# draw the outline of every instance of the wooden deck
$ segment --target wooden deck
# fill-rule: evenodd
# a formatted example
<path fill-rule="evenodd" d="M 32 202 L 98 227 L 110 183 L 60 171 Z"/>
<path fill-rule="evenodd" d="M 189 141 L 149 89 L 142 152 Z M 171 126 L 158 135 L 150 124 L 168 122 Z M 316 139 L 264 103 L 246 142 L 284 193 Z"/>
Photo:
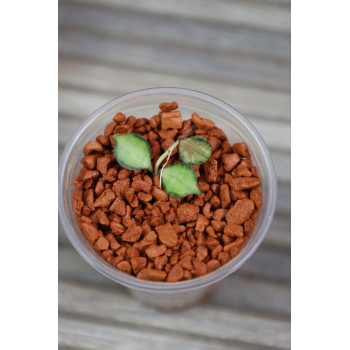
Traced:
<path fill-rule="evenodd" d="M 59 349 L 245 349 L 290 349 L 290 4 L 289 0 L 189 0 L 153 0 L 141 1 L 119 0 L 74 0 L 59 2 L 59 150 L 60 154 L 75 129 L 94 110 L 111 99 L 132 91 L 150 87 L 175 86 L 203 91 L 219 98 L 234 106 L 253 123 L 262 135 L 270 148 L 276 167 L 279 188 L 277 210 L 271 229 L 262 245 L 250 260 L 236 273 L 225 279 L 221 288 L 206 302 L 192 309 L 175 313 L 160 312 L 141 304 L 127 293 L 126 289 L 102 276 L 85 263 L 68 241 L 59 225 Z"/>

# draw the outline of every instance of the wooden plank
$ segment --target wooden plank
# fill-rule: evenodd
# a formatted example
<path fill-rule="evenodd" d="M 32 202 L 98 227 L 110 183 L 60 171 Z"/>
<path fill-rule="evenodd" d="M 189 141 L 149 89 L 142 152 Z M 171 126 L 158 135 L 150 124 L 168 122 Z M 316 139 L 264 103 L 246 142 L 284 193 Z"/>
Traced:
<path fill-rule="evenodd" d="M 275 165 L 278 177 L 281 181 L 278 184 L 277 202 L 276 211 L 276 215 L 281 215 L 289 217 L 291 208 L 291 192 L 289 178 L 282 174 L 282 176 L 279 176 L 280 170 L 286 174 L 289 169 L 284 169 L 284 170 L 280 168 L 279 164 L 274 157 L 274 154 L 278 154 L 278 152 L 272 152 L 272 157 L 274 160 Z M 66 123 L 62 124 L 60 119 L 58 124 L 59 128 L 59 141 L 60 139 L 59 148 L 61 150 L 63 150 L 64 143 L 61 142 L 61 138 L 66 138 L 68 139 L 63 141 L 67 142 L 74 129 L 70 129 L 66 130 L 65 127 Z M 285 156 L 281 155 L 281 157 L 290 157 L 287 155 Z M 275 242 L 277 237 L 274 235 Z M 60 160 L 60 154 L 59 157 Z"/>
<path fill-rule="evenodd" d="M 270 153 L 274 163 L 277 178 L 278 182 L 287 184 L 291 182 L 291 156 L 289 152 L 278 152 L 280 151 L 274 149 L 270 149 Z"/>
<path fill-rule="evenodd" d="M 278 180 L 279 180 L 278 186 L 277 203 L 276 213 L 283 214 L 288 216 L 290 213 L 291 200 L 290 191 L 290 157 L 289 153 L 281 153 L 277 151 L 271 150 L 271 154 L 274 161 L 275 166 Z M 58 123 L 59 148 L 62 152 L 64 146 L 66 144 L 76 128 L 77 128 L 83 119 L 83 118 L 69 118 L 60 117 Z M 92 99 L 87 98 L 86 101 L 91 101 Z"/>
<path fill-rule="evenodd" d="M 265 239 L 266 243 L 271 246 L 283 248 L 290 248 L 291 244 L 291 226 L 290 213 L 287 215 L 280 215 L 277 213 L 274 217 L 271 227 Z"/>
<path fill-rule="evenodd" d="M 270 247 L 264 242 L 247 262 L 241 267 L 239 271 L 239 275 L 252 277 L 253 278 L 258 278 L 266 280 L 270 279 L 276 282 L 290 283 L 291 273 L 291 264 L 290 249 L 278 249 Z"/>
<path fill-rule="evenodd" d="M 291 308 L 291 293 L 289 285 L 274 283 L 270 280 L 265 281 L 263 280 L 256 280 L 245 276 L 241 276 L 238 272 L 223 280 L 222 284 L 215 294 L 210 298 L 209 302 L 217 305 L 226 306 L 230 306 L 254 312 L 262 312 L 270 314 L 275 314 L 289 316 Z"/>
<path fill-rule="evenodd" d="M 62 87 L 59 90 L 59 113 L 63 115 L 69 116 L 69 118 L 60 118 L 59 125 L 59 130 L 60 142 L 63 143 L 67 142 L 72 132 L 76 129 L 83 119 L 102 105 L 115 97 L 115 95 L 103 93 L 99 93 L 74 89 L 70 88 Z M 290 150 L 290 124 L 267 120 L 249 118 L 249 119 L 257 129 L 264 139 L 270 148 L 280 151 L 289 152 Z M 73 131 L 70 133 L 67 131 L 69 130 Z"/>
<path fill-rule="evenodd" d="M 192 76 L 184 77 L 179 77 L 171 73 L 167 74 L 158 72 L 140 71 L 124 68 L 118 66 L 110 67 L 99 64 L 77 61 L 60 57 L 59 62 L 59 83 L 62 87 L 71 88 L 78 90 L 87 90 L 94 91 L 98 94 L 106 93 L 107 95 L 116 97 L 130 92 L 155 86 L 184 86 L 190 89 L 201 91 L 218 98 L 230 104 L 247 116 L 257 119 L 270 119 L 290 123 L 290 94 L 277 91 L 271 91 L 252 87 L 248 88 L 243 87 L 237 84 L 233 81 L 230 83 L 212 81 L 199 78 L 194 79 Z"/>
<path fill-rule="evenodd" d="M 185 2 L 173 0 L 168 1 L 160 0 L 149 0 L 140 2 L 136 1 L 120 0 L 99 0 L 99 6 L 103 5 L 109 8 L 117 10 L 121 9 L 134 10 L 147 14 L 149 13 L 161 16 L 166 16 L 180 18 L 185 18 L 189 20 L 197 20 L 210 22 L 219 25 L 226 25 L 253 28 L 257 30 L 262 30 L 288 34 L 290 31 L 290 10 L 289 6 L 280 6 L 262 1 L 232 1 L 218 0 L 214 2 L 209 0 L 193 0 Z M 96 4 L 95 0 L 74 0 L 74 3 L 87 4 Z"/>
<path fill-rule="evenodd" d="M 176 75 L 198 77 L 214 81 L 222 81 L 229 84 L 233 81 L 244 86 L 258 86 L 263 88 L 290 92 L 290 70 L 275 63 L 251 57 L 238 58 L 229 56 L 222 56 L 215 53 L 204 52 L 199 55 L 195 52 L 184 49 L 165 47 L 145 42 L 131 42 L 117 38 L 111 38 L 104 35 L 77 30 L 66 30 L 62 28 L 59 33 L 59 53 L 68 57 L 72 57 L 87 61 L 95 61 L 107 65 L 123 67 L 138 70 L 155 71 L 165 73 L 171 72 Z"/>
<path fill-rule="evenodd" d="M 290 36 L 228 26 L 213 25 L 200 21 L 191 21 L 187 19 L 176 17 L 166 17 L 157 15 L 147 14 L 121 9 L 114 10 L 95 5 L 84 4 L 84 7 L 78 4 L 64 3 L 59 6 L 59 28 L 67 28 L 99 33 L 104 36 L 115 37 L 134 42 L 144 42 L 162 45 L 164 47 L 174 47 L 194 51 L 198 54 L 205 52 L 220 52 L 220 56 L 227 55 L 234 57 L 258 57 L 263 60 L 273 61 L 280 64 L 290 64 Z"/>
<path fill-rule="evenodd" d="M 254 278 L 251 274 L 246 276 L 242 266 L 238 271 L 224 279 L 222 284 L 218 290 L 208 302 L 210 304 L 231 306 L 245 310 L 254 310 L 265 313 L 287 316 L 290 314 L 290 286 L 289 281 L 273 281 L 271 276 L 265 277 L 270 271 L 266 271 L 265 276 L 259 276 L 259 278 Z M 86 285 L 91 285 L 98 286 L 104 290 L 107 288 L 116 292 L 125 293 L 125 288 L 118 284 L 108 279 L 96 271 L 85 262 L 74 249 L 70 247 L 60 246 L 58 253 L 59 255 L 58 273 L 61 280 L 72 281 Z M 246 264 L 248 269 L 254 261 L 252 257 Z M 269 266 L 276 272 L 278 267 Z M 276 259 L 276 265 L 281 263 Z"/>
<path fill-rule="evenodd" d="M 232 310 L 204 304 L 190 309 L 174 313 L 157 312 L 153 309 L 143 305 L 126 295 L 75 284 L 60 282 L 59 287 L 59 311 L 78 315 L 97 319 L 93 326 L 98 325 L 98 319 L 118 323 L 128 325 L 128 330 L 132 329 L 133 325 L 140 326 L 146 330 L 156 329 L 160 335 L 163 330 L 181 332 L 184 336 L 189 335 L 196 338 L 215 339 L 225 341 L 227 345 L 231 342 L 236 342 L 285 349 L 289 348 L 290 338 L 290 321 L 282 319 L 275 319 L 264 316 L 248 314 L 239 310 Z M 109 325 L 106 324 L 99 330 L 103 332 Z"/>
<path fill-rule="evenodd" d="M 283 283 L 289 283 L 291 275 L 290 254 L 290 247 L 286 247 L 283 249 L 270 247 L 267 241 L 264 242 L 248 261 L 239 269 L 239 274 L 255 278 L 264 279 L 268 279 Z M 70 255 L 72 252 L 66 252 L 66 249 L 73 249 L 65 235 L 61 226 L 59 229 L 59 241 L 65 245 L 59 247 L 62 249 L 62 254 Z"/>
<path fill-rule="evenodd" d="M 98 286 L 103 289 L 109 288 L 114 291 L 122 293 L 126 293 L 126 288 L 115 282 L 107 278 L 95 270 L 87 263 L 83 259 L 73 247 L 66 247 L 60 245 L 58 251 L 58 276 L 60 280 L 65 281 L 70 281 L 84 285 L 89 285 Z"/>
<path fill-rule="evenodd" d="M 291 243 L 290 226 L 291 228 L 290 216 L 276 214 L 274 218 L 269 231 L 266 236 L 264 240 L 264 246 L 268 246 L 272 248 L 290 249 Z M 58 235 L 59 243 L 65 245 L 70 244 L 59 221 L 58 231 Z"/>
<path fill-rule="evenodd" d="M 280 214 L 285 216 L 290 217 L 291 209 L 291 189 L 290 184 L 278 183 L 277 203 L 276 206 L 276 215 Z"/>
<path fill-rule="evenodd" d="M 110 95 L 69 88 L 63 87 L 59 87 L 58 94 L 58 99 L 59 113 L 67 118 L 59 118 L 59 119 L 63 127 L 64 123 L 68 124 L 65 130 L 71 129 L 73 132 L 77 126 L 86 118 L 93 112 L 104 104 L 105 104 L 115 97 L 110 94 Z"/>
<path fill-rule="evenodd" d="M 282 184 L 289 185 L 291 177 L 290 169 L 291 157 L 289 153 L 282 153 L 274 149 L 270 149 L 271 155 L 274 162 L 275 167 L 278 180 Z M 79 118 L 61 117 L 58 121 L 58 137 L 60 149 L 62 151 L 65 145 L 66 145 L 73 133 L 84 119 L 83 117 Z"/>
<path fill-rule="evenodd" d="M 228 349 L 233 350 L 249 350 L 256 349 L 263 350 L 260 346 L 233 344 L 226 344 L 215 339 L 198 339 L 197 337 L 187 336 L 183 334 L 179 337 L 177 332 L 168 332 L 155 330 L 151 329 L 141 330 L 137 326 L 128 324 L 124 325 L 117 324 L 114 322 L 107 324 L 99 319 L 89 319 L 67 315 L 59 314 L 58 323 L 58 331 L 59 349 L 66 350 L 72 350 L 76 349 L 87 350 L 113 350 L 117 349 L 134 350 L 161 350 L 165 349 L 174 350 L 182 349 L 201 350 L 224 350 Z"/>

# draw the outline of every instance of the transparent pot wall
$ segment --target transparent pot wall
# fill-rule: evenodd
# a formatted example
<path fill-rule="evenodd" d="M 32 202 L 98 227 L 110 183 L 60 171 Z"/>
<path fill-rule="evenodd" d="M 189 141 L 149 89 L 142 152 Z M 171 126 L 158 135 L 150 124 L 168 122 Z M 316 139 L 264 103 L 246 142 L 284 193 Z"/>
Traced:
<path fill-rule="evenodd" d="M 79 128 L 72 137 L 65 149 L 61 159 L 59 173 L 59 209 L 61 221 L 69 239 L 77 250 L 88 263 L 104 275 L 134 290 L 133 294 L 142 301 L 161 307 L 178 308 L 192 304 L 203 299 L 216 288 L 216 282 L 233 272 L 245 262 L 260 244 L 270 225 L 274 213 L 276 197 L 276 179 L 271 158 L 264 142 L 251 123 L 230 106 L 210 96 L 190 90 L 171 88 L 158 88 L 138 91 L 118 98 L 103 106 L 89 117 Z M 80 161 L 83 156 L 83 148 L 86 143 L 95 139 L 97 135 L 103 134 L 105 126 L 111 122 L 114 115 L 118 112 L 122 112 L 128 116 L 133 115 L 138 118 L 143 117 L 149 118 L 159 112 L 158 105 L 162 102 L 170 102 L 174 100 L 178 102 L 184 120 L 189 119 L 194 111 L 202 117 L 212 119 L 218 127 L 224 130 L 231 144 L 243 141 L 248 145 L 254 163 L 258 168 L 261 180 L 264 204 L 261 209 L 260 215 L 255 228 L 249 239 L 248 243 L 244 246 L 239 255 L 223 266 L 205 276 L 187 281 L 172 283 L 164 283 L 143 281 L 119 271 L 97 255 L 82 235 L 75 221 L 72 206 L 72 200 L 71 196 L 74 189 L 72 181 L 77 175 L 82 165 Z"/>

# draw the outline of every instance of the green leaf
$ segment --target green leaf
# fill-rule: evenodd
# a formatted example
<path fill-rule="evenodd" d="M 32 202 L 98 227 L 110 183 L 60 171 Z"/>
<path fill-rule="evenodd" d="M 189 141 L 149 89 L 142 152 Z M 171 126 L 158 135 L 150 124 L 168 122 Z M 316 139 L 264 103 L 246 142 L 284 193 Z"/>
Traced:
<path fill-rule="evenodd" d="M 191 137 L 181 140 L 180 139 L 179 153 L 180 157 L 185 163 L 192 164 L 201 164 L 206 162 L 210 158 L 212 151 L 211 145 L 207 139 L 197 136 L 193 136 L 195 137 Z"/>
<path fill-rule="evenodd" d="M 116 135 L 114 136 L 115 144 L 114 152 L 116 159 L 119 164 L 125 168 L 132 170 L 143 169 L 147 169 L 153 171 L 151 159 L 151 152 L 150 147 L 147 141 L 141 136 L 135 133 L 126 133 L 128 134 Z"/>
<path fill-rule="evenodd" d="M 185 163 L 177 163 L 167 167 L 162 170 L 162 177 L 163 187 L 166 192 L 170 195 L 174 197 L 184 197 L 191 194 L 201 194 L 201 193 L 197 185 L 197 179 L 196 174 L 192 167 Z"/>

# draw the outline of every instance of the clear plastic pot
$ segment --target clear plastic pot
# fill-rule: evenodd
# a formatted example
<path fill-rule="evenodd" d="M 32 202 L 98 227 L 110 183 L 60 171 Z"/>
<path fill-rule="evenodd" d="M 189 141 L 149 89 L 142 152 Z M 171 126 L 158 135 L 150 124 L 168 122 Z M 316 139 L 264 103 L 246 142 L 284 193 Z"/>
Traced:
<path fill-rule="evenodd" d="M 215 290 L 222 279 L 235 271 L 247 261 L 262 242 L 270 226 L 275 210 L 277 190 L 276 179 L 274 167 L 270 154 L 262 138 L 252 124 L 237 111 L 227 104 L 211 96 L 192 90 L 177 88 L 152 88 L 134 92 L 115 99 L 104 105 L 89 116 L 74 133 L 67 145 L 62 155 L 59 167 L 59 214 L 64 229 L 70 241 L 82 257 L 94 268 L 105 276 L 127 287 L 141 301 L 153 306 L 164 309 L 177 309 L 190 306 L 206 298 Z M 87 242 L 77 226 L 72 208 L 72 193 L 74 189 L 73 181 L 76 177 L 81 167 L 80 161 L 83 156 L 83 148 L 86 143 L 94 139 L 97 135 L 102 134 L 105 127 L 112 119 L 115 114 L 120 111 L 128 115 L 133 115 L 137 117 L 150 117 L 158 112 L 158 103 L 165 102 L 177 101 L 184 119 L 189 119 L 192 113 L 196 112 L 202 117 L 212 119 L 216 125 L 224 130 L 231 144 L 243 141 L 248 145 L 254 163 L 258 168 L 260 174 L 264 202 L 256 226 L 247 243 L 237 256 L 216 270 L 204 276 L 190 280 L 173 283 L 144 281 L 122 272 L 109 264 L 96 253 Z"/>

